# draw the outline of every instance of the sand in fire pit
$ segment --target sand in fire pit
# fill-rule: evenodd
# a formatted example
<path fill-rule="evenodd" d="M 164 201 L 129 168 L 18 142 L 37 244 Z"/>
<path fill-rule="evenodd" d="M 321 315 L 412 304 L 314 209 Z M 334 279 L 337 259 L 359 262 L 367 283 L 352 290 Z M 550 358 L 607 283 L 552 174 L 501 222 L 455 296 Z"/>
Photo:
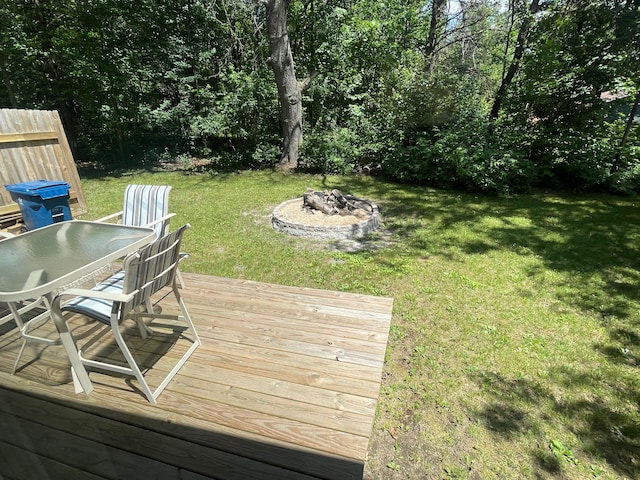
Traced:
<path fill-rule="evenodd" d="M 291 202 L 284 204 L 279 208 L 278 213 L 279 218 L 288 222 L 302 225 L 313 226 L 341 226 L 355 224 L 363 221 L 371 216 L 371 212 L 360 209 L 355 210 L 349 215 L 328 215 L 316 210 L 305 210 L 303 207 L 303 200 L 302 198 L 297 202 Z"/>

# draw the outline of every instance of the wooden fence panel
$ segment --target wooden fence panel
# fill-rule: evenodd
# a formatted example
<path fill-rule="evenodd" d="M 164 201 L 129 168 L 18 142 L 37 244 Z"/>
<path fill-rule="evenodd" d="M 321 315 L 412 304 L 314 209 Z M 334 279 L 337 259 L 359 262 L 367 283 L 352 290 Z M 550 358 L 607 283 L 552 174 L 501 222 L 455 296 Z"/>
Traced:
<path fill-rule="evenodd" d="M 57 111 L 1 109 L 0 111 L 0 227 L 20 219 L 19 208 L 12 200 L 4 185 L 36 180 L 56 180 L 68 182 L 70 186 L 70 206 L 74 216 L 86 212 L 87 205 L 74 159 Z"/>

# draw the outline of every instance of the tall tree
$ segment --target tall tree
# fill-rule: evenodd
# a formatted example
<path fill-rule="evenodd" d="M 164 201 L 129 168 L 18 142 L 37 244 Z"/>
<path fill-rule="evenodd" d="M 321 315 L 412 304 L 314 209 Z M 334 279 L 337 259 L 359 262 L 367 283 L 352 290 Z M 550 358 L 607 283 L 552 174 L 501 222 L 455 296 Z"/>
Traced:
<path fill-rule="evenodd" d="M 613 26 L 615 32 L 613 50 L 618 53 L 615 57 L 617 61 L 617 79 L 624 79 L 628 89 L 633 89 L 635 93 L 633 103 L 628 115 L 624 131 L 618 147 L 611 171 L 615 173 L 621 166 L 621 155 L 626 146 L 640 108 L 640 68 L 638 64 L 640 60 L 640 0 L 619 0 L 617 7 L 616 16 Z"/>
<path fill-rule="evenodd" d="M 302 82 L 298 82 L 296 75 L 294 61 L 289 36 L 287 19 L 290 0 L 264 0 L 266 7 L 267 31 L 269 43 L 270 55 L 269 62 L 274 72 L 277 86 L 280 108 L 280 117 L 283 141 L 282 152 L 278 164 L 281 169 L 295 169 L 298 165 L 299 148 L 303 137 L 303 120 L 302 93 L 310 84 L 316 74 L 315 73 Z"/>
<path fill-rule="evenodd" d="M 446 24 L 447 20 L 446 10 L 447 4 L 447 0 L 432 0 L 431 13 L 425 49 L 425 55 L 430 72 L 432 72 L 435 64 L 437 47 L 440 39 L 441 32 Z"/>
<path fill-rule="evenodd" d="M 507 90 L 513 81 L 516 74 L 520 66 L 520 63 L 524 54 L 527 40 L 527 36 L 533 19 L 533 15 L 540 10 L 540 0 L 531 0 L 531 3 L 525 16 L 521 22 L 512 59 L 508 69 L 506 73 L 503 77 L 499 88 L 495 96 L 489 116 L 490 120 L 497 120 L 505 94 Z"/>
<path fill-rule="evenodd" d="M 277 86 L 280 108 L 280 116 L 283 140 L 283 150 L 279 162 L 281 168 L 290 169 L 297 168 L 299 148 L 303 136 L 302 123 L 302 97 L 295 71 L 295 67 L 288 33 L 287 16 L 290 0 L 266 0 L 267 31 L 270 51 L 269 61 L 274 72 Z"/>

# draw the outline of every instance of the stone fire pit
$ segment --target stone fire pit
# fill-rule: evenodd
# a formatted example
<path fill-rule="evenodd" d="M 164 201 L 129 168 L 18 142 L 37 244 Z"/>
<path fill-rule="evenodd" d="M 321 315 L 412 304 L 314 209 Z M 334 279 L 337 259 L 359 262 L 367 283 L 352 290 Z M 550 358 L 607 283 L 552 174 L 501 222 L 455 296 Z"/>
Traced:
<path fill-rule="evenodd" d="M 380 223 L 378 208 L 373 202 L 350 195 L 342 195 L 337 189 L 330 192 L 323 192 L 309 191 L 301 197 L 285 201 L 274 209 L 272 217 L 272 224 L 274 229 L 291 235 L 323 239 L 341 240 L 359 238 L 363 237 L 378 228 Z"/>

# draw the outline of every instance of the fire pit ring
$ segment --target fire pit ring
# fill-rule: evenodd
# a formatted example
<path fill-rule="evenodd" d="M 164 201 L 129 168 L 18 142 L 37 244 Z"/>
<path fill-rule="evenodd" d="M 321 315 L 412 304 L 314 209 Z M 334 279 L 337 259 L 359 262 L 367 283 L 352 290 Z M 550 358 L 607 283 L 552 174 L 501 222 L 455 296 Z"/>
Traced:
<path fill-rule="evenodd" d="M 298 216 L 294 219 L 288 217 L 287 212 L 298 207 L 302 211 L 304 202 L 303 197 L 288 200 L 278 205 L 274 210 L 272 216 L 272 225 L 275 230 L 281 232 L 296 236 L 333 240 L 340 240 L 360 238 L 365 236 L 378 228 L 380 224 L 379 211 L 378 206 L 367 200 L 370 210 L 364 221 L 360 218 L 354 217 L 352 223 L 337 225 L 318 224 L 317 220 L 313 222 L 308 222 Z M 306 214 L 310 217 L 320 216 L 329 219 L 333 216 L 318 212 L 314 214 Z"/>

